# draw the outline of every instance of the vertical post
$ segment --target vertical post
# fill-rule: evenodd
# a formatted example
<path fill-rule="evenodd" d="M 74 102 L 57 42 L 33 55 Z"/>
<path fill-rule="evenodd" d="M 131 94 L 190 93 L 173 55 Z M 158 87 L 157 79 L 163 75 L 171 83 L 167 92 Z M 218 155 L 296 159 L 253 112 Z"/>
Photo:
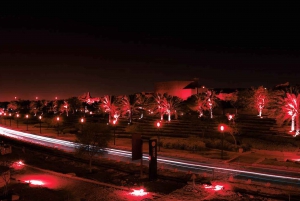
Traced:
<path fill-rule="evenodd" d="M 59 117 L 57 117 L 57 134 L 59 137 Z"/>
<path fill-rule="evenodd" d="M 157 178 L 157 140 L 155 139 L 151 140 L 149 140 L 149 178 L 150 182 L 152 180 L 156 180 Z"/>
<path fill-rule="evenodd" d="M 222 156 L 221 158 L 223 159 L 223 149 L 224 137 L 224 133 L 222 131 L 222 154 L 221 152 Z"/>
<path fill-rule="evenodd" d="M 144 177 L 143 176 L 143 141 L 141 138 L 141 154 L 142 152 L 141 160 L 141 164 L 140 167 L 141 165 L 140 170 L 140 178 Z"/>
<path fill-rule="evenodd" d="M 17 119 L 16 121 L 17 125 L 17 129 L 18 127 L 18 122 L 19 114 L 16 115 Z"/>
<path fill-rule="evenodd" d="M 221 144 L 221 159 L 223 159 L 223 148 L 224 134 L 224 126 L 222 125 L 221 124 L 220 129 L 222 135 Z"/>
<path fill-rule="evenodd" d="M 114 129 L 114 146 L 116 144 L 115 141 L 115 126 Z"/>
<path fill-rule="evenodd" d="M 41 133 L 41 122 L 42 116 L 39 116 L 40 126 L 40 135 Z"/>
<path fill-rule="evenodd" d="M 159 120 L 156 124 L 157 128 L 158 135 L 157 133 L 158 143 L 157 141 L 158 145 L 158 153 L 160 150 L 160 128 L 161 124 Z"/>
<path fill-rule="evenodd" d="M 114 119 L 113 122 L 114 138 L 114 145 L 116 145 L 116 138 L 115 134 L 116 126 L 116 119 Z"/>
<path fill-rule="evenodd" d="M 11 113 L 9 113 L 10 125 L 11 127 Z"/>
<path fill-rule="evenodd" d="M 28 131 L 28 115 L 26 115 L 26 131 Z"/>
<path fill-rule="evenodd" d="M 83 128 L 84 118 L 81 118 L 80 123 L 81 121 L 81 133 L 83 133 Z"/>

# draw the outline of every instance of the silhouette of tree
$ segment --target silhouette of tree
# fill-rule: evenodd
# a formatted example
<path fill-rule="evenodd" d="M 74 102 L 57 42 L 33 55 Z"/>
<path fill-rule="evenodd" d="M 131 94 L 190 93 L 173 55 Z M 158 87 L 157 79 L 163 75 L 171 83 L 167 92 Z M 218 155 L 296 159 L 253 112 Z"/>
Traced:
<path fill-rule="evenodd" d="M 89 171 L 92 172 L 92 162 L 96 154 L 100 154 L 104 152 L 100 150 L 106 148 L 111 138 L 111 133 L 109 128 L 106 124 L 94 123 L 87 123 L 82 127 L 82 131 L 77 133 L 76 135 L 77 139 L 77 142 L 81 143 L 82 145 L 78 147 L 77 151 L 78 151 L 79 154 L 87 154 L 89 161 Z"/>

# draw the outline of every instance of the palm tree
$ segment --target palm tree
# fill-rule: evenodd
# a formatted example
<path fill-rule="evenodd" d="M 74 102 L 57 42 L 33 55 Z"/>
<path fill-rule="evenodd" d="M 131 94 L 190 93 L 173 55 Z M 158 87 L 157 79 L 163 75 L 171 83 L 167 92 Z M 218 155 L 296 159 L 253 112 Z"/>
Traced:
<path fill-rule="evenodd" d="M 203 116 L 203 112 L 209 109 L 206 104 L 207 98 L 206 93 L 198 93 L 200 94 L 195 94 L 193 95 L 187 100 L 188 104 L 187 104 L 190 109 L 199 113 L 198 118 L 201 118 Z"/>
<path fill-rule="evenodd" d="M 216 100 L 216 96 L 214 91 L 210 90 L 209 89 L 206 93 L 206 102 L 208 109 L 209 107 L 210 114 L 210 118 L 213 118 L 213 108 L 217 105 Z"/>
<path fill-rule="evenodd" d="M 300 134 L 299 133 L 299 110 L 300 100 L 300 96 L 298 93 L 297 95 L 288 93 L 285 95 L 287 96 L 284 100 L 286 104 L 283 107 L 283 111 L 285 111 L 286 115 L 286 116 L 290 116 L 291 120 L 291 132 L 295 131 L 295 123 L 296 125 L 296 135 Z M 296 124 L 295 122 L 296 119 Z"/>
<path fill-rule="evenodd" d="M 271 114 L 271 116 L 275 117 L 277 121 L 277 123 L 282 124 L 287 121 L 291 121 L 291 127 L 290 132 L 296 131 L 294 136 L 300 135 L 299 134 L 299 120 L 300 104 L 300 100 L 299 87 L 291 87 L 285 91 L 281 90 L 273 92 L 272 101 L 274 109 L 275 108 Z"/>
<path fill-rule="evenodd" d="M 120 115 L 119 109 L 116 105 L 116 103 L 112 100 L 111 96 L 107 95 L 106 95 L 100 99 L 100 108 L 103 112 L 108 113 L 108 123 L 110 123 L 113 116 L 113 120 L 116 121 L 117 121 Z"/>
<path fill-rule="evenodd" d="M 141 94 L 143 93 L 138 93 L 137 95 L 136 93 L 135 99 L 135 103 L 137 107 L 137 109 L 140 114 L 140 118 L 141 120 L 144 116 L 144 111 L 145 111 L 147 106 L 147 102 L 150 96 L 149 95 Z"/>
<path fill-rule="evenodd" d="M 18 110 L 19 110 L 20 107 L 17 101 L 12 101 L 7 105 L 7 109 L 10 111 L 14 112 Z"/>
<path fill-rule="evenodd" d="M 173 96 L 165 94 L 166 96 L 165 100 L 167 101 L 166 106 L 166 112 L 168 115 L 168 121 L 171 121 L 171 115 L 174 114 L 175 114 L 175 119 L 177 119 L 177 113 L 179 109 L 180 111 L 181 102 L 182 104 L 183 100 L 176 96 Z"/>
<path fill-rule="evenodd" d="M 149 106 L 150 110 L 154 112 L 155 114 L 159 114 L 160 115 L 160 119 L 163 120 L 163 115 L 167 113 L 168 108 L 167 104 L 168 104 L 166 97 L 168 95 L 163 95 L 159 93 L 154 93 L 149 100 Z"/>
<path fill-rule="evenodd" d="M 67 101 L 69 105 L 69 110 L 73 111 L 72 112 L 72 114 L 76 114 L 74 113 L 76 112 L 81 108 L 82 104 L 82 103 L 79 99 L 78 97 L 71 97 L 67 99 Z"/>
<path fill-rule="evenodd" d="M 37 113 L 39 108 L 38 107 L 38 102 L 36 101 L 31 101 L 30 104 L 29 108 L 30 106 L 30 111 L 32 114 L 33 112 L 35 117 Z"/>
<path fill-rule="evenodd" d="M 126 96 L 121 96 L 117 97 L 116 102 L 116 106 L 117 104 L 120 108 L 122 115 L 127 115 L 128 113 L 129 124 L 133 123 L 132 122 L 132 118 L 133 114 L 141 113 L 140 118 L 143 118 L 143 112 L 145 105 L 146 99 L 144 95 L 140 94 L 136 94 L 134 95 Z"/>
<path fill-rule="evenodd" d="M 254 89 L 254 101 L 255 107 L 258 111 L 259 112 L 258 116 L 261 117 L 262 117 L 262 111 L 265 106 L 266 106 L 268 100 L 267 96 L 268 98 L 268 93 L 267 89 L 262 86 L 261 86 L 256 89 Z"/>

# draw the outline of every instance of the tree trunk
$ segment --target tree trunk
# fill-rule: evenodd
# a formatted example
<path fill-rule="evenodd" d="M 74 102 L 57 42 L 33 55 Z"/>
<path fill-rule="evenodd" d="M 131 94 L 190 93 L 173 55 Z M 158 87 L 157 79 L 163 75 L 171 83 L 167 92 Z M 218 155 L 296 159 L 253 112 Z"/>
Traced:
<path fill-rule="evenodd" d="M 299 114 L 297 114 L 296 117 L 296 131 L 295 136 L 299 135 Z"/>
<path fill-rule="evenodd" d="M 89 161 L 89 172 L 92 173 L 92 156 L 90 156 Z"/>
<path fill-rule="evenodd" d="M 295 117 L 293 114 L 291 122 L 291 128 L 290 132 L 293 132 L 295 129 Z"/>

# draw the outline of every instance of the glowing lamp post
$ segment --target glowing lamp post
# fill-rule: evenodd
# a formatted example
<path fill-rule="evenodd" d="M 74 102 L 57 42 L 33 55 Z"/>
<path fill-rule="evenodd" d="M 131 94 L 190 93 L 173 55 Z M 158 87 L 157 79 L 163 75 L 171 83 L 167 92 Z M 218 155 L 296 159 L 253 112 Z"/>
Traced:
<path fill-rule="evenodd" d="M 80 119 L 81 125 L 81 131 L 83 134 L 83 128 L 84 118 L 82 118 Z"/>
<path fill-rule="evenodd" d="M 10 125 L 11 127 L 11 113 L 9 113 Z"/>
<path fill-rule="evenodd" d="M 16 117 L 17 129 L 18 127 L 18 122 L 19 114 L 17 114 Z"/>
<path fill-rule="evenodd" d="M 6 126 L 6 113 L 4 113 L 4 123 Z"/>
<path fill-rule="evenodd" d="M 27 132 L 28 130 L 28 119 L 29 115 L 28 114 L 24 117 L 26 117 L 26 127 L 27 125 L 26 130 Z"/>
<path fill-rule="evenodd" d="M 115 141 L 115 137 L 116 139 L 115 134 L 116 126 L 115 128 L 116 122 L 118 120 L 114 119 L 113 121 L 113 125 L 114 129 L 113 128 L 114 132 L 114 145 L 116 144 Z"/>
<path fill-rule="evenodd" d="M 159 130 L 161 125 L 161 123 L 159 120 L 156 124 L 156 126 L 158 130 L 158 137 L 157 135 L 158 139 L 158 143 L 157 141 L 158 147 L 158 151 L 160 151 L 160 134 Z"/>
<path fill-rule="evenodd" d="M 39 118 L 40 126 L 40 135 L 41 133 L 41 121 L 42 123 L 41 119 L 42 121 L 42 116 L 40 114 Z"/>
<path fill-rule="evenodd" d="M 57 134 L 59 137 L 59 122 L 60 118 L 58 117 L 56 118 L 57 122 Z"/>
<path fill-rule="evenodd" d="M 224 130 L 225 128 L 222 124 L 220 127 L 220 130 L 222 134 L 222 139 L 221 144 L 222 148 L 221 149 L 221 159 L 223 159 L 223 148 L 224 134 Z"/>

